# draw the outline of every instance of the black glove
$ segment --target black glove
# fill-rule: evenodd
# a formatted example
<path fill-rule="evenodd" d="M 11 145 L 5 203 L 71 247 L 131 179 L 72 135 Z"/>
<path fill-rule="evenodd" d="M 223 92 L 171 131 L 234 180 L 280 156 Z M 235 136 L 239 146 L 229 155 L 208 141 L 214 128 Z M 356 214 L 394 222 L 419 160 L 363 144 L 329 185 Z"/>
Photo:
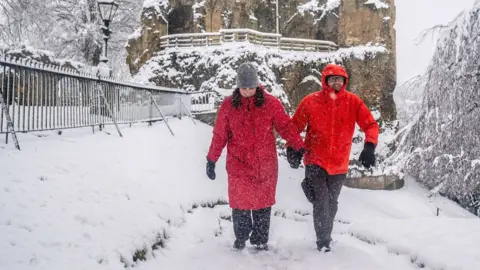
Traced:
<path fill-rule="evenodd" d="M 296 169 L 299 168 L 303 155 L 305 152 L 306 151 L 302 148 L 301 147 L 298 151 L 293 149 L 292 147 L 288 147 L 287 150 L 287 160 L 292 168 Z"/>
<path fill-rule="evenodd" d="M 206 169 L 206 173 L 207 175 L 211 180 L 215 180 L 216 176 L 215 169 L 215 163 L 211 161 L 207 158 Z"/>
<path fill-rule="evenodd" d="M 359 161 L 362 165 L 368 169 L 369 168 L 372 166 L 375 166 L 375 162 L 376 160 L 374 150 L 375 152 L 375 146 L 374 144 L 370 142 L 366 142 L 364 146 L 364 148 L 359 157 Z"/>

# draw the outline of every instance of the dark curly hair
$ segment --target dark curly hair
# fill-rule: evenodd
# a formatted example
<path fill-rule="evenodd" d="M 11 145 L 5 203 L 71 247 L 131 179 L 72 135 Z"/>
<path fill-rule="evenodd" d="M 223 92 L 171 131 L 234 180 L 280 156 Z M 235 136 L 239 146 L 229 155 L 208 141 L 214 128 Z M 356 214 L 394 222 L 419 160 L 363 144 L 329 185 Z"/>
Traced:
<path fill-rule="evenodd" d="M 254 101 L 255 107 L 260 107 L 264 105 L 265 101 L 263 90 L 259 87 L 256 88 L 256 92 L 254 95 L 255 103 Z M 240 89 L 238 88 L 236 88 L 233 93 L 232 96 L 232 104 L 235 108 L 239 108 L 241 105 L 241 98 Z"/>

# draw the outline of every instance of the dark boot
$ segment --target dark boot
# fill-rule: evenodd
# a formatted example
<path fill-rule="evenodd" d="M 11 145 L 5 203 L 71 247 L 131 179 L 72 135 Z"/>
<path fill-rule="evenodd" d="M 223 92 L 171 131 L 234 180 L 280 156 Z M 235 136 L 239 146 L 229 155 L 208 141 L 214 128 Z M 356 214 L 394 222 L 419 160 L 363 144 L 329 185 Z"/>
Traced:
<path fill-rule="evenodd" d="M 242 250 L 244 249 L 246 245 L 245 241 L 235 240 L 233 247 L 233 248 L 238 250 Z"/>
<path fill-rule="evenodd" d="M 317 246 L 317 249 L 320 251 L 329 252 L 331 251 L 330 242 L 331 241 L 318 241 L 316 242 Z"/>
<path fill-rule="evenodd" d="M 255 245 L 255 248 L 256 250 L 265 251 L 269 250 L 268 244 L 257 244 L 259 245 Z"/>

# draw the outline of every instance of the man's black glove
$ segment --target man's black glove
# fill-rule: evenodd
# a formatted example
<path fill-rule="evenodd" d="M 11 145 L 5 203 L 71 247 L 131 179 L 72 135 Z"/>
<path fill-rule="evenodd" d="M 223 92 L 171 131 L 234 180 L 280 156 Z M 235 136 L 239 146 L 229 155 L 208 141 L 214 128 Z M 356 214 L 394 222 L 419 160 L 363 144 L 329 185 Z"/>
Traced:
<path fill-rule="evenodd" d="M 364 146 L 364 148 L 359 157 L 359 162 L 368 169 L 369 168 L 372 166 L 375 166 L 375 162 L 376 160 L 374 150 L 375 152 L 375 146 L 374 144 L 370 142 L 366 142 Z"/>
<path fill-rule="evenodd" d="M 206 169 L 206 173 L 207 175 L 211 180 L 215 180 L 216 176 L 215 169 L 215 163 L 211 161 L 207 158 Z"/>
<path fill-rule="evenodd" d="M 298 151 L 293 149 L 292 147 L 288 147 L 287 150 L 287 160 L 292 168 L 296 169 L 299 168 L 303 155 L 305 152 L 306 151 L 302 148 L 301 147 Z"/>

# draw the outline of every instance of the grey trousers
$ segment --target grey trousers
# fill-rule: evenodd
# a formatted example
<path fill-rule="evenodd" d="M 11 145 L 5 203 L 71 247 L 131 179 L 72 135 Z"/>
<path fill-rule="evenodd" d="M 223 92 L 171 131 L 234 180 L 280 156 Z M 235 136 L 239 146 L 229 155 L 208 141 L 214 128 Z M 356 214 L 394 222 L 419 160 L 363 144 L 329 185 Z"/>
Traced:
<path fill-rule="evenodd" d="M 234 232 L 236 239 L 240 241 L 244 242 L 250 239 L 250 243 L 253 245 L 267 244 L 269 239 L 270 218 L 271 214 L 271 207 L 255 210 L 248 210 L 232 209 L 232 217 Z"/>
<path fill-rule="evenodd" d="M 306 178 L 305 180 L 310 182 L 310 185 L 313 190 L 314 197 L 312 202 L 313 204 L 313 212 L 314 228 L 316 232 L 317 242 L 328 243 L 332 240 L 331 235 L 333 228 L 334 219 L 338 209 L 338 200 L 345 177 L 346 179 L 346 174 L 334 175 L 328 175 L 326 171 L 319 166 L 315 165 L 306 165 Z"/>

